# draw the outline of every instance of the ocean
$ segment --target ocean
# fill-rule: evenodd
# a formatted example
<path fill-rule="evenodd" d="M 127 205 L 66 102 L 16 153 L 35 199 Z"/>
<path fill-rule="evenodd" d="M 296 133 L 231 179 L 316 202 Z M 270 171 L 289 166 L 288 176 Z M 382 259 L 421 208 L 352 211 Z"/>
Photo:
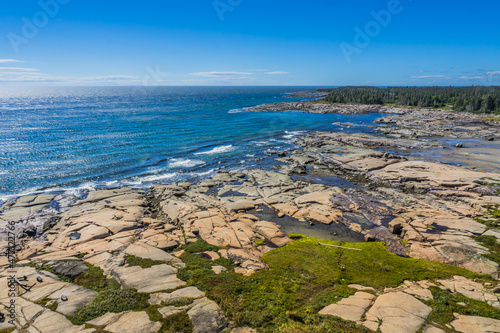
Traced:
<path fill-rule="evenodd" d="M 245 108 L 267 103 L 304 100 L 288 96 L 292 92 L 317 89 L 316 87 L 71 87 L 0 87 L 0 200 L 4 201 L 13 196 L 47 192 L 54 193 L 71 190 L 85 191 L 100 188 L 128 186 L 136 188 L 147 188 L 152 185 L 195 180 L 208 177 L 221 169 L 236 170 L 257 167 L 269 167 L 274 153 L 294 147 L 294 138 L 303 133 L 316 130 L 354 132 L 371 132 L 370 126 L 381 114 L 346 115 L 330 114 L 311 114 L 299 112 L 244 112 Z"/>

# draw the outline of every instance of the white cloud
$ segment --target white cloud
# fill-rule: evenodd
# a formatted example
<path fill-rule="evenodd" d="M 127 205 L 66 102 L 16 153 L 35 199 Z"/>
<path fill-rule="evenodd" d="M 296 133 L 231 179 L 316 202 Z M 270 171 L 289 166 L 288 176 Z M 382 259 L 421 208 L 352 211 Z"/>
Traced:
<path fill-rule="evenodd" d="M 191 73 L 189 74 L 193 76 L 210 77 L 227 77 L 243 75 L 253 75 L 253 73 L 247 72 L 231 72 L 228 71 L 224 72 L 203 72 Z"/>
<path fill-rule="evenodd" d="M 184 84 L 193 85 L 255 85 L 257 82 L 255 77 L 243 76 L 230 76 L 226 77 L 208 77 L 189 79 L 183 80 Z"/>
<path fill-rule="evenodd" d="M 38 70 L 34 68 L 30 68 L 12 67 L 0 67 L 0 71 L 11 71 L 28 72 L 37 72 Z"/>
<path fill-rule="evenodd" d="M 75 84 L 98 83 L 109 83 L 132 84 L 136 84 L 140 82 L 137 77 L 121 75 L 97 76 L 80 77 L 66 76 L 53 76 L 53 75 L 35 72 L 29 72 L 19 73 L 15 72 L 13 73 L 0 73 L 3 74 L 0 78 L 0 82 L 13 83 L 58 83 Z"/>
<path fill-rule="evenodd" d="M 439 75 L 429 75 L 425 76 L 413 76 L 410 78 L 415 79 L 424 79 L 435 78 L 450 79 L 450 77 L 449 76 Z"/>
<path fill-rule="evenodd" d="M 489 75 L 500 75 L 500 71 L 490 71 L 486 73 Z"/>
<path fill-rule="evenodd" d="M 6 63 L 17 62 L 21 62 L 23 61 L 12 59 L 0 59 L 0 63 Z"/>
<path fill-rule="evenodd" d="M 464 80 L 469 80 L 484 79 L 484 77 L 482 76 L 463 76 L 459 79 Z"/>
<path fill-rule="evenodd" d="M 290 74 L 289 72 L 279 71 L 271 71 L 273 72 L 268 72 L 265 74 L 272 75 L 279 75 Z"/>
<path fill-rule="evenodd" d="M 74 77 L 70 79 L 72 79 L 80 81 L 96 81 L 100 82 L 105 81 L 116 81 L 133 80 L 137 80 L 137 77 L 133 76 L 117 75 L 111 75 L 107 76 L 103 76 L 85 77 Z"/>

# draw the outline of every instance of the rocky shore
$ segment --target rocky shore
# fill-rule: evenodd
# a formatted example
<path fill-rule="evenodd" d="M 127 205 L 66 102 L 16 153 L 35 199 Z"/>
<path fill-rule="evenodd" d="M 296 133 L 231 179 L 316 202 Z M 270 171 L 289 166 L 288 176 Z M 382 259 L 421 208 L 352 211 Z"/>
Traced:
<path fill-rule="evenodd" d="M 331 104 L 318 101 L 295 102 L 266 104 L 246 109 L 246 112 L 296 112 L 296 111 L 325 114 L 329 113 L 346 114 L 379 113 L 387 114 L 376 121 L 383 126 L 377 127 L 377 131 L 387 135 L 406 138 L 433 137 L 464 138 L 473 138 L 491 140 L 500 139 L 500 121 L 496 120 L 487 114 L 476 114 L 439 110 L 419 109 L 401 108 L 389 106 L 371 105 L 337 104 Z"/>
<path fill-rule="evenodd" d="M 334 255 L 338 262 L 327 261 L 340 275 L 339 279 L 324 285 L 321 290 L 340 286 L 346 290 L 338 299 L 325 298 L 320 307 L 299 310 L 319 320 L 342 318 L 336 325 L 352 325 L 352 331 L 413 332 L 495 332 L 500 330 L 500 287 L 498 283 L 500 256 L 500 173 L 495 159 L 476 164 L 466 156 L 454 156 L 463 166 L 455 166 L 405 154 L 415 150 L 443 150 L 442 144 L 428 138 L 497 140 L 500 136 L 499 124 L 480 120 L 483 116 L 448 112 L 365 106 L 335 106 L 319 103 L 282 103 L 258 107 L 253 111 L 286 111 L 358 113 L 375 112 L 389 114 L 378 120 L 380 135 L 317 132 L 304 135 L 297 140 L 297 148 L 276 154 L 273 168 L 221 172 L 199 183 L 182 183 L 154 186 L 146 192 L 126 188 L 94 191 L 85 196 L 59 195 L 26 196 L 6 202 L 0 209 L 0 245 L 4 254 L 0 259 L 0 286 L 2 313 L 10 315 L 14 298 L 13 323 L 8 316 L 0 324 L 0 332 L 239 332 L 272 331 L 256 319 L 241 319 L 233 313 L 227 299 L 215 296 L 225 277 L 249 276 L 256 279 L 274 271 L 273 253 L 282 250 L 282 261 L 293 255 L 316 255 L 318 261 Z M 361 249 L 357 263 L 369 258 L 368 249 L 345 240 L 383 242 L 391 259 L 397 262 L 412 262 L 415 268 L 395 282 L 387 282 L 401 272 L 385 268 L 381 272 L 385 280 L 363 280 L 365 285 L 355 284 L 361 277 L 344 273 L 351 267 L 341 261 Z M 445 320 L 439 316 L 437 295 L 445 291 L 453 300 L 457 312 Z M 274 315 L 284 316 L 295 325 L 306 325 L 297 309 Z M 450 264 L 433 267 L 432 275 L 418 274 L 417 263 Z M 475 315 L 462 309 L 462 304 L 488 309 L 489 315 Z M 310 232 L 314 239 L 296 235 L 290 226 Z M 129 304 L 107 304 L 105 299 L 130 299 Z M 252 304 L 242 291 L 235 303 Z M 287 320 L 280 332 L 294 332 Z M 9 267 L 14 251 L 17 259 L 13 268 Z M 210 275 L 210 284 L 200 274 Z"/>

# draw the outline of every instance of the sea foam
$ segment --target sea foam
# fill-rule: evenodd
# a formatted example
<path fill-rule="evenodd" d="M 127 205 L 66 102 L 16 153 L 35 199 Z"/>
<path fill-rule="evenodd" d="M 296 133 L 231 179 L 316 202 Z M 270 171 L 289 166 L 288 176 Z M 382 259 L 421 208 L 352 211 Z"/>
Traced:
<path fill-rule="evenodd" d="M 200 152 L 193 154 L 196 155 L 210 155 L 226 153 L 235 150 L 235 146 L 234 148 L 233 145 L 224 145 L 226 146 L 222 146 L 216 147 L 211 150 L 204 152 Z"/>
<path fill-rule="evenodd" d="M 205 164 L 205 162 L 200 160 L 182 159 L 172 159 L 170 163 L 168 165 L 169 168 L 189 168 L 204 164 Z"/>

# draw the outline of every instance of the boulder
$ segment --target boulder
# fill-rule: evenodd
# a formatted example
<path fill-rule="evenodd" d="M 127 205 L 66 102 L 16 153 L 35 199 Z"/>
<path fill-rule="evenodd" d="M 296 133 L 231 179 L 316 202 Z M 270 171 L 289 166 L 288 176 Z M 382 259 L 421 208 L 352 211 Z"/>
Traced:
<path fill-rule="evenodd" d="M 69 259 L 65 260 L 60 260 L 48 261 L 43 264 L 43 266 L 47 267 L 53 270 L 57 274 L 70 278 L 74 278 L 80 275 L 90 269 L 83 260 L 75 259 Z"/>
<path fill-rule="evenodd" d="M 366 319 L 363 323 L 364 326 L 375 331 L 378 329 L 383 333 L 403 332 L 408 333 L 414 333 L 418 332 L 431 312 L 431 308 L 412 296 L 401 292 L 383 294 L 378 297 L 373 305 L 366 314 Z"/>
<path fill-rule="evenodd" d="M 177 278 L 176 274 L 178 270 L 168 265 L 157 265 L 150 268 L 143 269 L 137 266 L 129 267 L 118 267 L 112 270 L 111 275 L 116 278 L 123 288 L 134 288 L 141 292 L 150 293 L 165 290 L 175 289 L 186 284 L 187 283 Z"/>
<path fill-rule="evenodd" d="M 476 316 L 456 315 L 456 319 L 451 324 L 456 331 L 466 333 L 474 332 L 475 333 L 495 333 L 500 332 L 500 320 L 489 318 Z"/>
<path fill-rule="evenodd" d="M 113 333 L 135 333 L 139 332 L 144 333 L 157 333 L 161 327 L 161 322 L 151 322 L 147 313 L 143 311 L 144 312 L 137 312 L 129 311 L 121 314 L 118 318 L 114 316 L 112 318 L 117 320 L 113 322 L 105 327 L 105 331 Z"/>
<path fill-rule="evenodd" d="M 347 298 L 343 299 L 339 302 L 328 306 L 319 311 L 319 315 L 330 315 L 339 317 L 346 320 L 355 321 L 359 321 L 362 317 L 366 310 L 372 303 L 375 295 L 361 291 Z"/>
<path fill-rule="evenodd" d="M 163 302 L 167 304 L 176 302 L 180 300 L 187 299 L 195 299 L 200 298 L 205 296 L 205 293 L 201 291 L 196 287 L 192 286 L 193 287 L 188 287 L 177 290 L 171 293 L 156 293 L 151 295 L 149 302 L 151 304 L 160 304 Z"/>
<path fill-rule="evenodd" d="M 228 326 L 227 320 L 219 306 L 214 302 L 205 298 L 204 300 L 196 305 L 191 309 L 187 313 L 193 324 L 194 328 L 194 333 L 219 333 Z"/>

